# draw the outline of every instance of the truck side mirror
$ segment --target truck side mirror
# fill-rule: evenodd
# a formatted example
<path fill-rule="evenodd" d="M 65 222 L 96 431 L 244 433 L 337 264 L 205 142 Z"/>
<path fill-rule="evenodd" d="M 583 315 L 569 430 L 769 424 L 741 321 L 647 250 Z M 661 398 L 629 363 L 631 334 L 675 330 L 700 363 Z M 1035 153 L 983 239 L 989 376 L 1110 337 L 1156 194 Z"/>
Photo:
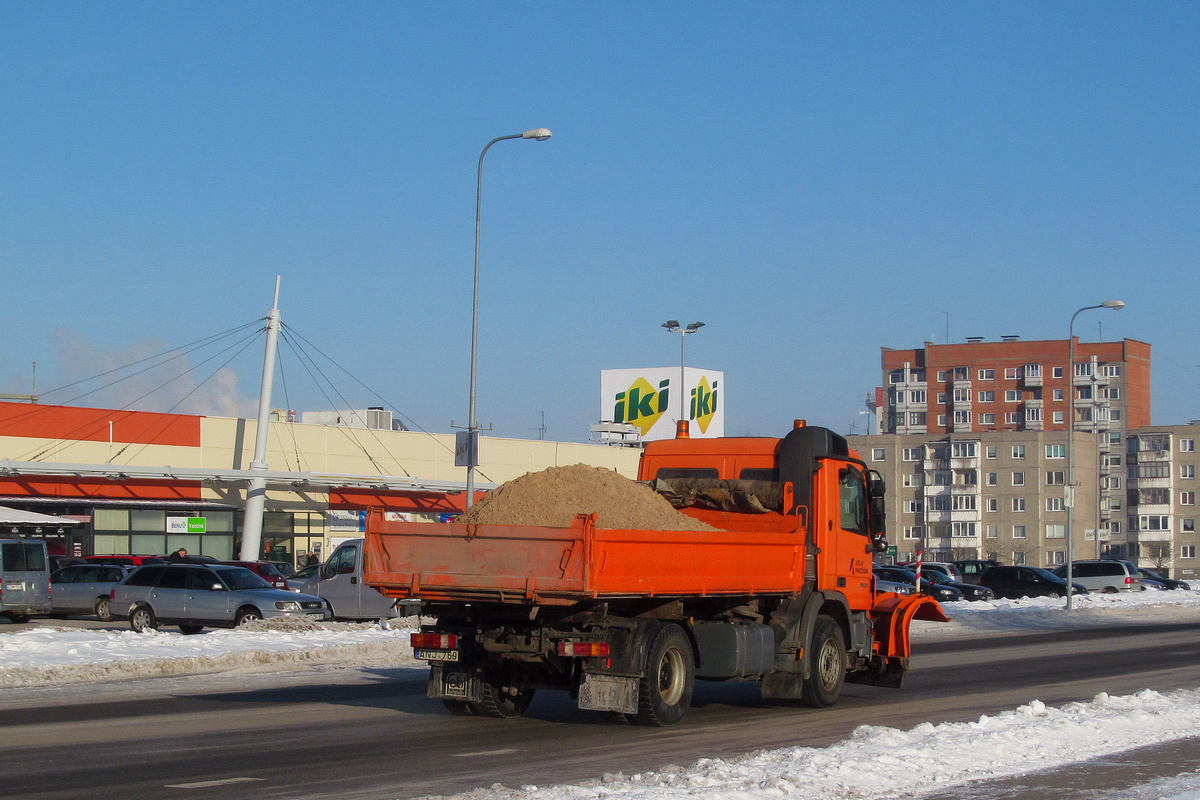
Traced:
<path fill-rule="evenodd" d="M 886 488 L 883 476 L 875 470 L 867 470 L 867 486 L 869 502 L 869 532 L 873 541 L 874 548 L 878 553 L 887 550 L 886 533 Z"/>

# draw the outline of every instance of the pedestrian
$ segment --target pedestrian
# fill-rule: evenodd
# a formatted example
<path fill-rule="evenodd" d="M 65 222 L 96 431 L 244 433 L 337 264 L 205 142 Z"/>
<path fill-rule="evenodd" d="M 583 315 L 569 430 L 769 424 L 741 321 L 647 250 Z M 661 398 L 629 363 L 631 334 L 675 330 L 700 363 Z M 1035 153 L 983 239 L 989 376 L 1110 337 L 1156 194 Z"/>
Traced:
<path fill-rule="evenodd" d="M 306 557 L 305 566 L 309 566 L 316 565 L 320 563 L 320 559 L 316 555 L 312 549 L 308 549 Z"/>
<path fill-rule="evenodd" d="M 187 561 L 187 550 L 181 546 L 177 551 L 167 556 L 166 555 L 166 560 L 176 563 L 181 563 Z"/>

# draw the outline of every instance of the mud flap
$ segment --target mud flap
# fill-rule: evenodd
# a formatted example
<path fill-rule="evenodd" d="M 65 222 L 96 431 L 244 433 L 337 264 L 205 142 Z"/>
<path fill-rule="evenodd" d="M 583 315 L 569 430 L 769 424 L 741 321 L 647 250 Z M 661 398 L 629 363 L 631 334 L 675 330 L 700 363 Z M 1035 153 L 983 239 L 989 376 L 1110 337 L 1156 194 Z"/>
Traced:
<path fill-rule="evenodd" d="M 639 679 L 635 677 L 590 674 L 585 673 L 579 688 L 578 699 L 578 707 L 585 710 L 612 711 L 636 715 L 638 708 Z"/>
<path fill-rule="evenodd" d="M 431 668 L 427 692 L 428 698 L 458 700 L 468 702 L 480 702 L 483 698 L 483 679 L 478 670 L 472 670 L 460 665 L 433 663 Z"/>

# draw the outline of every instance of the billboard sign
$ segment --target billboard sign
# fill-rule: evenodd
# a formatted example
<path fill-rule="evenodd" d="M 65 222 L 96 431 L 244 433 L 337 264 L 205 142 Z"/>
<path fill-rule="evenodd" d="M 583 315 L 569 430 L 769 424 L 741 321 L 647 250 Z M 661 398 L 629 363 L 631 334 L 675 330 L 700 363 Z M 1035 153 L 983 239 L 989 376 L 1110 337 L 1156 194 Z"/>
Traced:
<path fill-rule="evenodd" d="M 724 372 L 694 368 L 684 369 L 682 387 L 679 367 L 601 370 L 601 399 L 600 418 L 602 422 L 624 423 L 636 426 L 643 441 L 674 438 L 675 424 L 682 416 L 690 422 L 690 435 L 695 438 L 716 438 L 724 435 L 723 393 L 724 389 Z"/>

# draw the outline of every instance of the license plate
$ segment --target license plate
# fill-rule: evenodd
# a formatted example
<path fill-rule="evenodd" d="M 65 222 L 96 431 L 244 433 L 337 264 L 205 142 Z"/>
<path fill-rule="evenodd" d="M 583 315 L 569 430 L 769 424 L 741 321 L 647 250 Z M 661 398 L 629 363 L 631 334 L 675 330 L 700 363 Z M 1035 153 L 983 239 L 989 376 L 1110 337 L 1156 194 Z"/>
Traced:
<path fill-rule="evenodd" d="M 455 650 L 416 650 L 413 655 L 416 659 L 445 662 L 459 662 L 459 651 Z"/>
<path fill-rule="evenodd" d="M 12 583 L 4 585 L 5 591 L 23 591 L 25 587 L 23 583 Z"/>
<path fill-rule="evenodd" d="M 307 612 L 308 616 L 317 618 L 322 620 L 325 619 L 325 612 L 321 611 L 315 612 Z"/>

